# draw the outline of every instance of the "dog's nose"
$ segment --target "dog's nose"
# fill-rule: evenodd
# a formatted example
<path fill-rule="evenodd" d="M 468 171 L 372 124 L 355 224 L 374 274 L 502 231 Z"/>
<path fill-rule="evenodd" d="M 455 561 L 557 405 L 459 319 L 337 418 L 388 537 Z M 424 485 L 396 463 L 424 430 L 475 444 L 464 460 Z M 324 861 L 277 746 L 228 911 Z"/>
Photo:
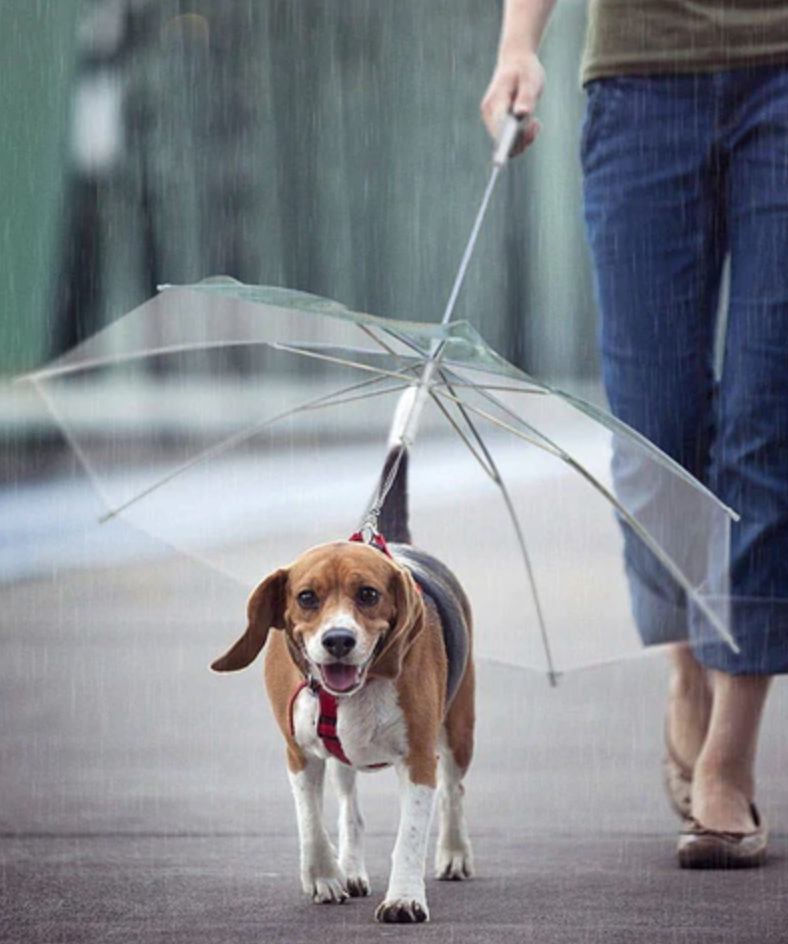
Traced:
<path fill-rule="evenodd" d="M 346 657 L 354 648 L 356 644 L 356 637 L 352 632 L 346 629 L 338 628 L 327 631 L 323 637 L 322 642 L 323 647 L 334 657 L 338 659 Z"/>

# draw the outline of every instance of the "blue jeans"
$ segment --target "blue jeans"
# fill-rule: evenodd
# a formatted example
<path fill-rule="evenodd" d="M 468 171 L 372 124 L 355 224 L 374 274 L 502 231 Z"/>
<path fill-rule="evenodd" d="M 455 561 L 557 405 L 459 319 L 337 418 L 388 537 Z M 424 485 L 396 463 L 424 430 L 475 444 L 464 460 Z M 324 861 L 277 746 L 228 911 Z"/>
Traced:
<path fill-rule="evenodd" d="M 595 277 L 605 386 L 612 411 L 687 468 L 742 517 L 731 529 L 729 567 L 732 631 L 742 651 L 738 656 L 724 643 L 695 628 L 701 623 L 670 579 L 631 533 L 625 533 L 625 558 L 639 630 L 646 644 L 689 639 L 702 664 L 733 673 L 788 673 L 788 68 L 762 68 L 710 74 L 611 78 L 590 83 L 582 143 L 586 223 Z M 723 263 L 730 256 L 730 286 L 724 356 L 718 377 L 713 366 Z"/>

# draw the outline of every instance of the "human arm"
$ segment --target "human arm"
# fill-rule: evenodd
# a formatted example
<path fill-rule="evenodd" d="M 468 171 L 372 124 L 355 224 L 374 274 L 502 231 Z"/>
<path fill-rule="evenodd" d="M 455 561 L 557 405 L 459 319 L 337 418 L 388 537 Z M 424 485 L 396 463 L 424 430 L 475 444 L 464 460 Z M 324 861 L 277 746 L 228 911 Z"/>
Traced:
<path fill-rule="evenodd" d="M 497 140 L 508 112 L 529 118 L 515 149 L 519 153 L 532 143 L 541 128 L 540 122 L 533 117 L 538 100 L 544 88 L 545 74 L 538 56 L 538 50 L 550 17 L 557 0 L 505 0 L 497 63 L 491 80 L 481 104 L 482 117 L 491 136 Z"/>

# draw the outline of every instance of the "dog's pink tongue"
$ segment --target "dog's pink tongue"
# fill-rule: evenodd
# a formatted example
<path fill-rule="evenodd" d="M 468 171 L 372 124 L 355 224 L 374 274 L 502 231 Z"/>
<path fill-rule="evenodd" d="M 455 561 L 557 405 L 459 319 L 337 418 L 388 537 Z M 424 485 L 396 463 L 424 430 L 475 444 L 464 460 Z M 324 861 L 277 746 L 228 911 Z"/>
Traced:
<path fill-rule="evenodd" d="M 322 665 L 321 670 L 325 684 L 332 690 L 336 692 L 345 692 L 351 689 L 356 685 L 358 678 L 358 669 L 354 666 L 337 663 L 338 664 Z"/>

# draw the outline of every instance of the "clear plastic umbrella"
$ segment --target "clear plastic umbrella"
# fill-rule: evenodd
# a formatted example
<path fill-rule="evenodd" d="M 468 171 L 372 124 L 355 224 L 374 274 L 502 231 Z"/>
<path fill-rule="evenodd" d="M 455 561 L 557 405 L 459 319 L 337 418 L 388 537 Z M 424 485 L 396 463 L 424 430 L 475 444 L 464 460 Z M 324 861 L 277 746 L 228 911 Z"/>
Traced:
<path fill-rule="evenodd" d="M 618 659 L 642 651 L 630 612 L 622 555 L 622 527 L 656 559 L 705 626 L 735 647 L 727 622 L 727 533 L 733 513 L 668 457 L 604 410 L 532 378 L 501 358 L 468 323 L 451 321 L 453 307 L 496 176 L 511 145 L 511 136 L 497 153 L 491 179 L 442 324 L 403 322 L 352 311 L 335 302 L 287 289 L 247 286 L 226 278 L 167 289 L 48 366 L 28 376 L 62 429 L 106 506 L 105 527 L 117 517 L 251 586 L 270 568 L 314 543 L 349 535 L 360 523 L 375 526 L 380 470 L 389 447 L 411 449 L 411 514 L 416 541 L 457 570 L 473 600 L 475 593 L 500 602 L 478 618 L 478 654 L 510 664 L 540 668 L 554 680 L 561 672 Z M 610 478 L 614 454 L 616 465 L 638 473 Z"/>

